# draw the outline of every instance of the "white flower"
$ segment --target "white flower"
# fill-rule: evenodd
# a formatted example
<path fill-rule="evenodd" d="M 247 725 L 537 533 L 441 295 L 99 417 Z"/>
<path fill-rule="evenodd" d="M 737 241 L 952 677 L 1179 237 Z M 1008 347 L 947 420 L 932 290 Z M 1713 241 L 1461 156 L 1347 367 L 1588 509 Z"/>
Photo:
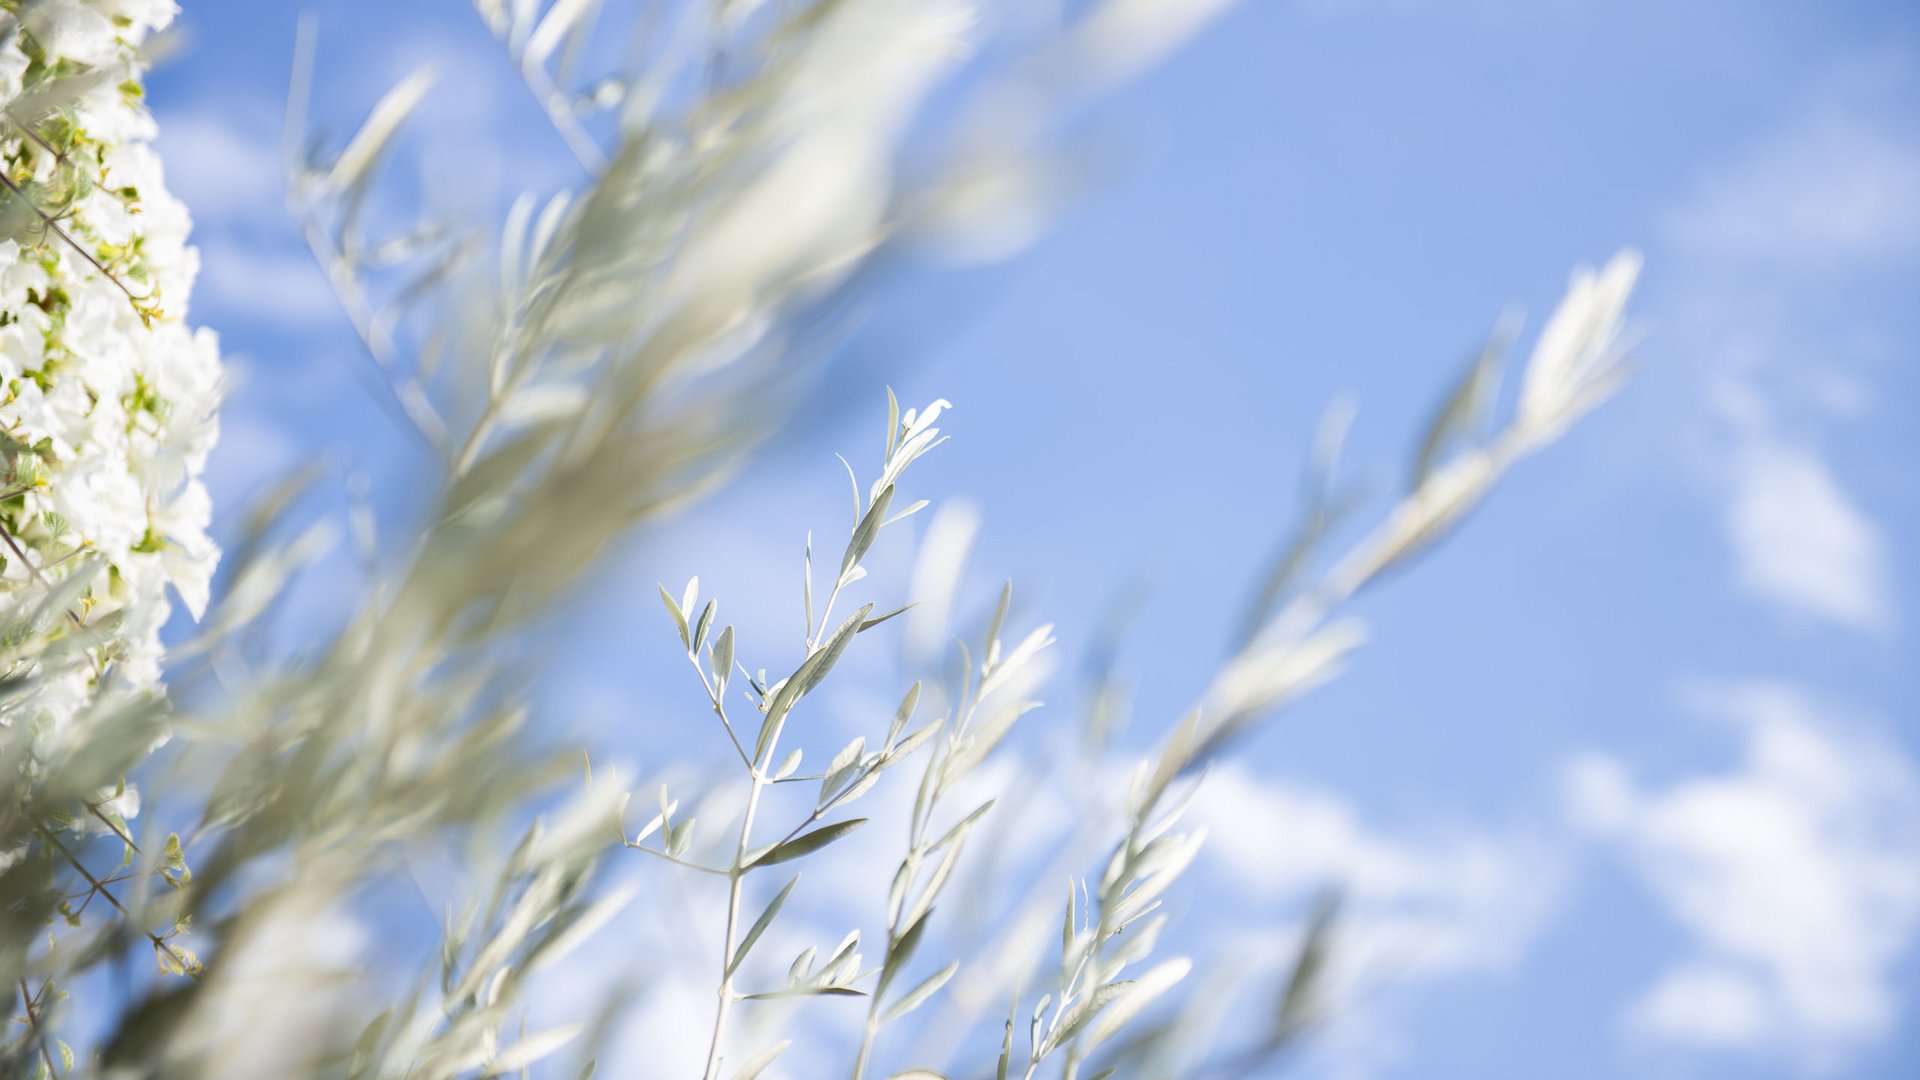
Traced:
<path fill-rule="evenodd" d="M 73 243 L 37 226 L 31 212 L 6 215 L 18 234 L 0 237 L 0 519 L 10 544 L 0 551 L 0 623 L 85 566 L 91 575 L 70 614 L 44 631 L 49 637 L 66 634 L 72 621 L 113 629 L 111 637 L 92 647 L 89 664 L 48 674 L 32 699 L 17 706 L 53 740 L 83 737 L 64 728 L 102 694 L 158 690 L 164 659 L 160 633 L 170 614 L 169 588 L 197 620 L 204 612 L 219 551 L 207 536 L 211 506 L 201 475 L 214 440 L 221 383 L 218 343 L 210 332 L 190 330 L 182 321 L 198 266 L 185 207 L 166 190 L 140 85 L 139 44 L 176 15 L 172 0 L 40 0 L 23 11 L 8 38 L 9 17 L 0 13 L 0 102 L 45 86 L 60 71 L 80 70 L 73 98 L 31 138 L 13 124 L 0 134 L 0 158 L 15 177 L 31 176 L 47 198 L 64 198 L 61 225 Z M 17 718 L 0 708 L 0 724 Z"/>

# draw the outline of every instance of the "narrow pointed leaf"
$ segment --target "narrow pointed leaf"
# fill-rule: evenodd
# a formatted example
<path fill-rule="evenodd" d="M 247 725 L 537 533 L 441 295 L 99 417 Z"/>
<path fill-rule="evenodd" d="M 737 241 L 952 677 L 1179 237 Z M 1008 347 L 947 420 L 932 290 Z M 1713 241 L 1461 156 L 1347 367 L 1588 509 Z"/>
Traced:
<path fill-rule="evenodd" d="M 830 824 L 777 845 L 749 865 L 757 868 L 776 864 L 802 857 L 822 848 L 865 824 L 868 819 L 860 818 Z"/>
<path fill-rule="evenodd" d="M 946 984 L 957 971 L 958 961 L 953 961 L 918 984 L 886 1011 L 882 1023 L 890 1023 L 916 1009 Z"/>
<path fill-rule="evenodd" d="M 730 976 L 739 966 L 766 930 L 786 901 L 799 879 L 796 874 L 769 903 L 744 936 L 726 970 Z"/>

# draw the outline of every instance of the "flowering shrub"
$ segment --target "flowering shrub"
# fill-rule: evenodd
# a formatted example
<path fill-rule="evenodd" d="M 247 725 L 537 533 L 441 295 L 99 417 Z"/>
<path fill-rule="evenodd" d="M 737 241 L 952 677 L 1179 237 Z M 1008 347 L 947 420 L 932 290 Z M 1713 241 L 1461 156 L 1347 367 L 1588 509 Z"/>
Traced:
<path fill-rule="evenodd" d="M 197 265 L 186 208 L 166 191 L 143 96 L 139 45 L 174 16 L 165 0 L 50 0 L 0 13 L 0 181 L 6 189 L 0 237 L 0 449 L 5 458 L 0 503 L 0 614 L 15 675 L 38 665 L 42 648 L 24 636 L 85 638 L 84 658 L 41 672 L 32 698 L 1 715 L 10 723 L 32 722 L 55 741 L 84 701 L 103 691 L 134 692 L 157 689 L 161 672 L 160 630 L 170 611 L 169 585 L 196 619 L 204 612 L 218 551 L 207 535 L 211 505 L 200 477 L 217 432 L 220 361 L 215 335 L 183 321 Z M 31 618 L 53 596 L 65 617 Z"/>

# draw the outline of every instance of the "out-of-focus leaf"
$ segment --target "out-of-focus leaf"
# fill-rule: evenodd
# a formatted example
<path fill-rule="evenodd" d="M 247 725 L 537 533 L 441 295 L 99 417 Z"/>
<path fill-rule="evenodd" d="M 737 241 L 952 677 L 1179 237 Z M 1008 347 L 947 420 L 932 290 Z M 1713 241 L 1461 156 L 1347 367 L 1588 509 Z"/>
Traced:
<path fill-rule="evenodd" d="M 368 118 L 335 161 L 327 177 L 328 186 L 337 191 L 344 191 L 362 183 L 373 164 L 382 153 L 399 127 L 417 107 L 435 81 L 432 73 L 424 68 L 409 75 L 387 92 L 374 107 Z"/>
<path fill-rule="evenodd" d="M 1498 390 L 1499 370 L 1510 339 L 1510 333 L 1497 332 L 1483 347 L 1476 360 L 1459 379 L 1423 433 L 1412 473 L 1410 489 L 1419 489 L 1455 441 L 1479 435 L 1484 426 L 1485 416 Z"/>
<path fill-rule="evenodd" d="M 754 1080 L 784 1052 L 791 1044 L 791 1040 L 783 1040 L 752 1058 L 733 1076 L 733 1080 Z"/>

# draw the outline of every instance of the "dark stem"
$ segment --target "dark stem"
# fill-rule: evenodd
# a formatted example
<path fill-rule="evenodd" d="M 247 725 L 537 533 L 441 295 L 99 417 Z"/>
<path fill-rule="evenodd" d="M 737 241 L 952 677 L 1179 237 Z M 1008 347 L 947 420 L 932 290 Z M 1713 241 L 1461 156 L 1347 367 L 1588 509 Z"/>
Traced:
<path fill-rule="evenodd" d="M 60 1073 L 53 1060 L 35 1010 L 34 999 L 29 992 L 27 982 L 23 976 L 19 981 L 19 986 L 30 1029 L 38 1045 L 40 1053 L 51 1077 L 57 1077 Z"/>
<path fill-rule="evenodd" d="M 35 831 L 52 846 L 59 851 L 69 864 L 102 896 L 120 913 L 131 918 L 131 914 L 112 893 L 104 882 L 100 881 L 57 836 L 44 826 L 36 823 L 34 827 Z M 166 953 L 185 973 L 193 974 L 196 968 L 166 941 L 147 929 L 145 934 L 156 948 Z"/>
<path fill-rule="evenodd" d="M 0 524 L 0 537 L 21 561 L 37 584 L 51 592 L 51 586 L 42 574 L 40 569 L 29 557 L 13 535 L 4 526 Z M 70 609 L 65 613 L 75 626 L 85 626 L 80 616 Z"/>
<path fill-rule="evenodd" d="M 0 172 L 0 183 L 17 197 L 55 234 L 84 259 L 97 271 L 127 296 L 144 320 L 147 316 L 140 308 L 141 298 L 132 293 L 125 284 L 91 253 L 62 228 L 54 218 L 33 204 L 22 189 L 4 172 Z"/>
<path fill-rule="evenodd" d="M 53 156 L 56 162 L 63 165 L 67 163 L 67 158 L 66 154 L 54 148 L 29 125 L 23 122 L 9 110 L 6 114 L 7 119 L 15 125 L 26 137 L 48 153 Z"/>

